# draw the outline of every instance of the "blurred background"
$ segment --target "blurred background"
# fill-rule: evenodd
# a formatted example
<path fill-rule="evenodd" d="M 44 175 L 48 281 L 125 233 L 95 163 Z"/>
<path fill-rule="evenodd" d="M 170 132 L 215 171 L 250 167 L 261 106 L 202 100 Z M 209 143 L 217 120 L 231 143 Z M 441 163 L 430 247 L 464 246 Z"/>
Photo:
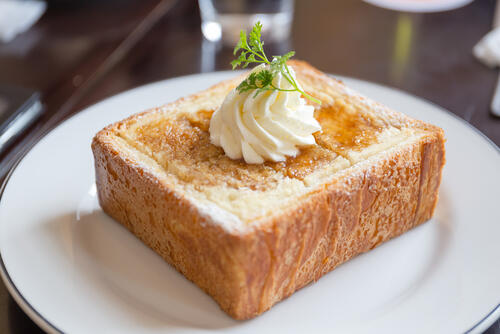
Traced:
<path fill-rule="evenodd" d="M 472 49 L 493 28 L 496 0 L 366 0 L 270 0 L 266 1 L 168 0 L 64 0 L 32 1 L 0 0 L 0 183 L 15 162 L 40 138 L 63 120 L 100 100 L 141 85 L 178 76 L 230 69 L 229 62 L 233 59 L 232 50 L 236 37 L 231 32 L 245 26 L 250 27 L 257 18 L 273 28 L 265 32 L 266 54 L 280 54 L 290 50 L 296 50 L 296 59 L 306 60 L 324 72 L 358 78 L 394 87 L 428 100 L 448 110 L 476 127 L 496 145 L 500 145 L 500 120 L 489 112 L 498 76 L 497 70 L 487 67 L 474 57 Z M 4 286 L 0 284 L 0 333 L 35 333 L 40 332 L 9 296 Z M 486 333 L 500 333 L 500 325 L 498 321 Z"/>

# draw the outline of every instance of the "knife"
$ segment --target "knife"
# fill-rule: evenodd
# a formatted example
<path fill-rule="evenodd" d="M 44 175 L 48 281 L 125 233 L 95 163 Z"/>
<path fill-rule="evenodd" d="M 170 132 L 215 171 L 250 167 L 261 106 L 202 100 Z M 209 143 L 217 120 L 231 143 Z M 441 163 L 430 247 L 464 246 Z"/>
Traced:
<path fill-rule="evenodd" d="M 491 100 L 491 105 L 490 107 L 492 115 L 497 116 L 495 117 L 500 117 L 500 73 L 499 75 L 492 101 Z M 494 18 L 493 21 L 493 27 L 494 29 L 500 26 L 500 0 L 497 0 Z"/>
<path fill-rule="evenodd" d="M 6 148 L 8 144 L 39 117 L 43 110 L 40 100 L 40 94 L 27 88 L 4 84 L 0 84 L 0 154 Z"/>

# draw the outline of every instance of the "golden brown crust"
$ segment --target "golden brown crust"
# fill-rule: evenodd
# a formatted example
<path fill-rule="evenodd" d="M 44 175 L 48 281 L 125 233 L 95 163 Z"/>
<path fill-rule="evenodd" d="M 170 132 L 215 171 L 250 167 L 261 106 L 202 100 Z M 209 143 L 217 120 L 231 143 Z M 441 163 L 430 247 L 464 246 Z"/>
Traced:
<path fill-rule="evenodd" d="M 400 115 L 383 107 L 381 111 L 387 119 L 402 126 L 420 126 L 428 132 L 417 140 L 386 152 L 371 161 L 364 161 L 339 172 L 336 176 L 302 197 L 277 214 L 241 229 L 229 229 L 224 227 L 216 216 L 207 213 L 200 205 L 176 189 L 169 176 L 155 171 L 159 167 L 115 136 L 116 129 L 147 114 L 137 115 L 102 130 L 93 140 L 92 147 L 95 158 L 96 178 L 99 200 L 104 211 L 121 223 L 178 270 L 212 296 L 227 313 L 237 319 L 249 319 L 263 312 L 279 301 L 353 257 L 405 232 L 430 218 L 436 205 L 444 158 L 444 137 L 441 129 Z M 313 85 L 335 84 L 330 78 L 302 62 L 295 62 L 294 67 L 300 66 Z M 179 101 L 165 108 L 174 110 L 181 104 L 198 99 L 199 94 Z M 227 89 L 228 82 L 214 86 L 210 89 Z"/>
<path fill-rule="evenodd" d="M 441 132 L 434 137 L 429 137 L 401 151 L 392 154 L 372 165 L 359 169 L 355 174 L 331 184 L 325 184 L 324 188 L 302 200 L 298 206 L 288 211 L 288 214 L 275 217 L 264 226 L 246 235 L 237 254 L 242 258 L 239 263 L 249 264 L 241 269 L 248 275 L 261 278 L 252 282 L 246 287 L 251 298 L 244 304 L 245 312 L 231 316 L 241 319 L 250 318 L 268 309 L 277 302 L 289 296 L 295 291 L 316 280 L 344 262 L 359 254 L 370 250 L 382 243 L 401 234 L 431 218 L 438 198 L 438 191 L 444 159 L 444 139 Z M 258 266 L 250 261 L 256 258 L 260 260 Z M 257 245 L 261 245 L 260 249 L 255 249 Z"/>

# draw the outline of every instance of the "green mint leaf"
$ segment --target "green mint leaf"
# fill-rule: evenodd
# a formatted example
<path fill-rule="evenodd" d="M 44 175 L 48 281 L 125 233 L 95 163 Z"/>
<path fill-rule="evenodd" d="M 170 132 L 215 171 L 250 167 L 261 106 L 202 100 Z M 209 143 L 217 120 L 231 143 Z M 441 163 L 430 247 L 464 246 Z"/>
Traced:
<path fill-rule="evenodd" d="M 231 62 L 231 64 L 233 68 L 233 70 L 237 67 L 239 66 L 246 61 L 246 54 L 248 53 L 243 51 L 239 56 L 239 57 Z M 246 67 L 245 65 L 244 67 Z"/>
<path fill-rule="evenodd" d="M 284 55 L 280 57 L 280 62 L 284 64 L 285 63 L 292 57 L 295 55 L 295 51 L 290 51 Z"/>
<path fill-rule="evenodd" d="M 256 88 L 258 88 L 257 83 L 257 74 L 256 72 L 252 72 L 249 76 L 247 80 L 249 84 L 249 86 Z"/>
<path fill-rule="evenodd" d="M 236 59 L 230 62 L 230 63 L 232 67 L 232 70 L 235 70 L 238 66 L 238 60 Z"/>
<path fill-rule="evenodd" d="M 262 27 L 261 23 L 257 22 L 248 35 L 244 30 L 240 30 L 240 38 L 233 51 L 234 55 L 240 52 L 239 56 L 231 62 L 233 70 L 239 67 L 245 68 L 251 64 L 265 64 L 269 66 L 268 68 L 257 72 L 253 72 L 242 82 L 236 88 L 239 93 L 255 90 L 254 97 L 265 91 L 272 90 L 284 91 L 288 92 L 292 91 L 296 91 L 300 93 L 306 98 L 316 103 L 321 104 L 321 102 L 308 94 L 300 88 L 291 73 L 287 65 L 287 61 L 295 55 L 295 51 L 290 51 L 283 55 L 273 57 L 272 61 L 269 61 L 265 54 L 263 47 L 264 43 L 261 39 Z M 290 84 L 293 87 L 289 89 L 283 89 L 276 87 L 272 84 L 274 79 L 280 73 Z"/>
<path fill-rule="evenodd" d="M 249 63 L 255 63 L 256 61 L 255 56 L 254 54 L 250 54 L 246 60 Z"/>
<path fill-rule="evenodd" d="M 259 83 L 260 88 L 264 88 L 271 85 L 274 78 L 274 76 L 272 72 L 268 70 L 262 70 L 258 72 L 256 76 Z"/>
<path fill-rule="evenodd" d="M 237 89 L 239 93 L 245 92 L 256 88 L 255 81 L 256 81 L 256 77 L 255 73 L 251 73 L 247 78 L 238 85 Z"/>
<path fill-rule="evenodd" d="M 234 49 L 233 54 L 234 55 L 241 49 L 247 49 L 248 47 L 246 35 L 246 31 L 245 30 L 241 30 L 240 33 L 240 38 L 237 44 Z"/>
<path fill-rule="evenodd" d="M 263 49 L 263 44 L 261 41 L 261 37 L 262 25 L 259 20 L 254 26 L 251 31 L 249 35 L 249 45 L 256 51 L 262 51 Z"/>

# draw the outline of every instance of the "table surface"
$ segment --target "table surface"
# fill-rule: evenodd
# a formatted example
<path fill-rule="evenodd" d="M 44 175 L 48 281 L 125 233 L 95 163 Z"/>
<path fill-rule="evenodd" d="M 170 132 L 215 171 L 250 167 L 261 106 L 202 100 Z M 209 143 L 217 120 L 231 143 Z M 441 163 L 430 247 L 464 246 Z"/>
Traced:
<path fill-rule="evenodd" d="M 137 86 L 173 77 L 196 73 L 230 69 L 231 49 L 202 40 L 199 12 L 195 1 L 149 0 L 66 1 L 51 1 L 47 12 L 34 27 L 8 44 L 0 44 L 0 81 L 29 87 L 41 91 L 46 113 L 0 154 L 0 183 L 15 162 L 42 136 L 63 120 L 88 106 L 105 98 Z M 489 115 L 489 103 L 494 90 L 498 73 L 477 62 L 471 54 L 472 46 L 491 29 L 495 4 L 495 0 L 477 0 L 463 8 L 442 13 L 422 14 L 401 13 L 375 7 L 360 1 L 344 0 L 297 0 L 291 37 L 285 42 L 265 45 L 269 52 L 275 54 L 291 49 L 295 50 L 299 59 L 306 60 L 325 72 L 354 77 L 395 87 L 438 104 L 473 125 L 496 144 L 500 146 L 500 119 Z M 0 333 L 41 333 L 40 329 L 29 319 L 8 294 L 4 285 L 0 282 Z M 500 320 L 485 333 L 500 334 Z"/>

